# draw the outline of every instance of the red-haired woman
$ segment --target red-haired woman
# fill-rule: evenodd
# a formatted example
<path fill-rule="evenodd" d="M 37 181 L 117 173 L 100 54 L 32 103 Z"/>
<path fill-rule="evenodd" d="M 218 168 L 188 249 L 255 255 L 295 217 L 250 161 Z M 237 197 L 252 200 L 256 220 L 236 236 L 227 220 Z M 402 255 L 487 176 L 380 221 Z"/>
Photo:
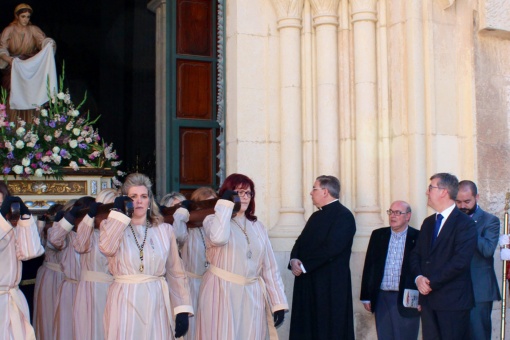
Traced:
<path fill-rule="evenodd" d="M 288 307 L 283 284 L 266 229 L 255 215 L 255 189 L 253 181 L 243 174 L 231 174 L 225 181 L 219 191 L 220 198 L 215 207 L 215 214 L 207 216 L 203 223 L 207 248 L 207 259 L 210 264 L 209 270 L 203 276 L 199 296 L 196 335 L 197 339 L 223 340 L 232 339 L 256 340 L 265 339 L 268 328 L 272 340 L 276 335 L 275 327 L 283 322 L 284 314 Z M 232 215 L 234 203 L 227 199 L 237 192 L 241 201 L 241 208 L 234 218 Z"/>

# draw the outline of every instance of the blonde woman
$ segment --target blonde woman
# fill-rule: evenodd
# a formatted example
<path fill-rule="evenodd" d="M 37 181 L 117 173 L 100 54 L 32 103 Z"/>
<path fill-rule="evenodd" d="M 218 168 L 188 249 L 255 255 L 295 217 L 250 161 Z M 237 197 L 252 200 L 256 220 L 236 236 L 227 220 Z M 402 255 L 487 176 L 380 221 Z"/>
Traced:
<path fill-rule="evenodd" d="M 114 281 L 109 288 L 104 319 L 105 339 L 170 339 L 184 335 L 188 328 L 188 316 L 193 314 L 189 292 L 188 280 L 181 260 L 179 256 L 175 235 L 171 225 L 164 223 L 151 191 L 152 183 L 146 175 L 134 173 L 127 176 L 122 188 L 122 196 L 115 199 L 114 206 L 107 219 L 101 222 L 99 250 L 108 257 L 109 270 L 114 277 Z M 129 217 L 123 213 L 125 202 L 132 202 L 134 207 L 133 215 Z"/>

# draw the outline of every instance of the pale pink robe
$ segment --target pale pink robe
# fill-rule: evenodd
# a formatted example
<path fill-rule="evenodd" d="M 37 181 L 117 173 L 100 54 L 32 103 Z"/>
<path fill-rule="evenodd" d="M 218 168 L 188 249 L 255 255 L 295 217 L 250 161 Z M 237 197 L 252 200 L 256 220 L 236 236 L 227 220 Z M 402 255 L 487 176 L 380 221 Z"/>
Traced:
<path fill-rule="evenodd" d="M 189 219 L 189 212 L 183 208 L 178 208 L 174 214 L 174 221 L 173 225 L 175 230 L 176 238 L 181 252 L 181 256 L 188 276 L 190 287 L 190 292 L 194 310 L 198 311 L 198 296 L 200 287 L 202 280 L 202 276 L 208 268 L 204 265 L 207 263 L 205 252 L 205 235 L 202 227 L 188 229 L 186 223 Z M 195 339 L 195 334 L 196 316 L 189 319 L 189 328 L 184 337 L 185 340 L 191 340 Z"/>
<path fill-rule="evenodd" d="M 146 243 L 143 250 L 144 254 L 144 270 L 142 274 L 139 270 L 140 264 L 139 251 L 137 247 L 131 230 L 128 226 L 130 222 L 130 218 L 119 212 L 111 211 L 107 220 L 101 222 L 99 249 L 108 257 L 109 269 L 115 280 L 109 289 L 104 319 L 105 333 L 105 339 L 131 339 L 136 340 L 173 339 L 175 315 L 182 312 L 193 314 L 189 292 L 188 282 L 178 250 L 172 226 L 165 223 L 148 228 Z M 140 246 L 144 239 L 145 226 L 138 225 L 133 227 Z M 139 282 L 126 283 L 127 280 Z M 142 284 L 141 279 L 147 280 Z"/>
<path fill-rule="evenodd" d="M 73 310 L 74 300 L 76 295 L 77 285 L 80 278 L 80 262 L 79 255 L 74 249 L 72 245 L 77 233 L 72 231 L 73 227 L 64 217 L 60 221 L 55 223 L 48 231 L 48 241 L 58 250 L 62 251 L 61 265 L 64 275 L 64 279 L 60 285 L 57 300 L 53 328 L 53 338 L 59 340 L 68 340 L 73 338 Z"/>
<path fill-rule="evenodd" d="M 43 264 L 38 270 L 36 278 L 36 283 L 34 293 L 34 315 L 33 319 L 36 336 L 37 339 L 52 339 L 53 333 L 53 324 L 56 307 L 56 303 L 58 296 L 58 291 L 64 277 L 60 264 L 61 262 L 62 252 L 55 250 L 50 244 L 43 240 L 43 244 L 46 244 L 45 249 L 45 259 Z"/>
<path fill-rule="evenodd" d="M 11 224 L 0 215 L 0 317 L 0 340 L 23 339 L 35 339 L 34 331 L 30 323 L 29 309 L 25 297 L 18 287 L 21 277 L 22 265 L 21 261 L 30 259 L 41 255 L 45 252 L 41 244 L 35 220 L 31 217 L 25 220 L 18 220 L 17 227 L 12 228 Z"/>
<path fill-rule="evenodd" d="M 269 321 L 266 314 L 266 303 L 263 290 L 259 280 L 264 280 L 267 299 L 271 313 L 277 310 L 289 310 L 282 280 L 266 230 L 263 224 L 257 221 L 252 222 L 245 219 L 238 222 L 243 228 L 246 220 L 246 230 L 250 241 L 248 246 L 245 234 L 241 230 L 231 219 L 234 204 L 230 201 L 219 199 L 215 207 L 215 214 L 207 216 L 203 222 L 206 238 L 208 260 L 211 264 L 211 268 L 204 274 L 199 296 L 196 332 L 196 339 L 221 340 L 255 340 L 266 339 L 268 328 L 268 321 L 273 323 L 272 317 Z M 213 266 L 248 279 L 253 279 L 254 283 L 242 285 L 227 281 L 212 273 Z M 247 254 L 250 249 L 252 254 L 251 259 L 247 259 Z"/>
<path fill-rule="evenodd" d="M 74 323 L 74 340 L 100 340 L 104 339 L 104 334 L 103 319 L 107 296 L 108 289 L 113 279 L 108 270 L 108 260 L 99 250 L 99 230 L 94 228 L 94 219 L 86 215 L 78 226 L 77 233 L 77 237 L 73 240 L 73 245 L 76 252 L 80 253 L 80 261 L 82 273 L 80 281 L 78 285 L 73 311 Z M 91 276 L 99 276 L 98 278 L 92 277 Z"/>

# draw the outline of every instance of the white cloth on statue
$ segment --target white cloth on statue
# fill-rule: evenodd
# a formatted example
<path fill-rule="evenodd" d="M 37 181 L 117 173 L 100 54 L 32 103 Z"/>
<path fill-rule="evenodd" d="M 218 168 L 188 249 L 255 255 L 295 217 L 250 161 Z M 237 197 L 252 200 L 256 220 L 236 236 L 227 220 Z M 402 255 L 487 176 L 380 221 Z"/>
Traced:
<path fill-rule="evenodd" d="M 51 44 L 47 44 L 41 51 L 31 58 L 24 60 L 15 57 L 12 64 L 11 77 L 11 88 L 9 104 L 11 109 L 16 110 L 25 110 L 34 109 L 36 105 L 41 105 L 45 103 L 49 100 L 47 82 L 49 76 L 49 85 L 50 93 L 56 93 L 57 89 L 57 76 L 53 48 Z"/>

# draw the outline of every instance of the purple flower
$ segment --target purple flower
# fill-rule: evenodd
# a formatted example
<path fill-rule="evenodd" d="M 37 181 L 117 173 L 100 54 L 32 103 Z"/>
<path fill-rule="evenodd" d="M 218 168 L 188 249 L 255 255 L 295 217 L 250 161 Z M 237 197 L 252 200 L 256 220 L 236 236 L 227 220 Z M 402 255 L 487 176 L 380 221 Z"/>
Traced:
<path fill-rule="evenodd" d="M 7 155 L 7 159 L 13 159 L 14 157 L 14 156 L 12 152 L 8 152 Z"/>
<path fill-rule="evenodd" d="M 67 120 L 65 116 L 61 116 L 60 121 L 60 122 L 65 123 Z"/>
<path fill-rule="evenodd" d="M 7 166 L 4 166 L 3 171 L 2 170 L 3 174 L 8 174 L 11 170 L 11 168 Z"/>
<path fill-rule="evenodd" d="M 84 149 L 88 149 L 88 146 L 84 143 L 79 143 L 79 148 Z"/>
<path fill-rule="evenodd" d="M 60 152 L 60 156 L 64 157 L 64 158 L 69 154 L 66 149 L 62 149 Z"/>
<path fill-rule="evenodd" d="M 49 125 L 50 127 L 55 128 L 56 126 L 56 125 L 55 121 L 51 120 L 49 123 Z"/>

